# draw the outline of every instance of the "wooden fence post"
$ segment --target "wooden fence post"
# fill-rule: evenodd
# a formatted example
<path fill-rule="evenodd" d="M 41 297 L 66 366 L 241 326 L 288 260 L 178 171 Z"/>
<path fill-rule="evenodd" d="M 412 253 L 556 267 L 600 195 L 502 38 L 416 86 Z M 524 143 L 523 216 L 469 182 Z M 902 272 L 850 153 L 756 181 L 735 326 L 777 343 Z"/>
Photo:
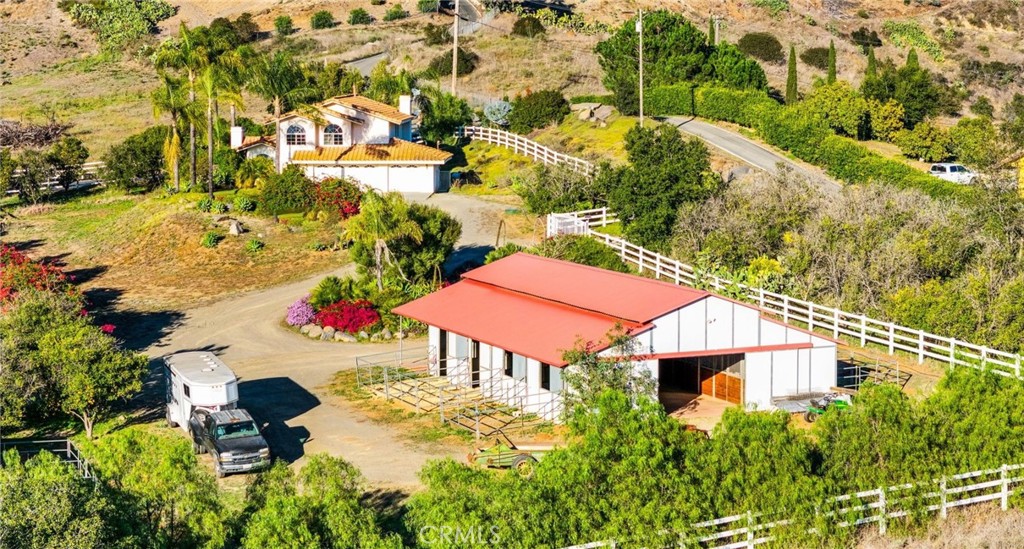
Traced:
<path fill-rule="evenodd" d="M 949 369 L 951 370 L 955 368 L 956 362 L 955 354 L 956 342 L 956 338 L 951 338 L 950 342 L 949 365 Z"/>
<path fill-rule="evenodd" d="M 866 315 L 860 315 L 861 325 L 861 347 L 866 347 Z"/>
<path fill-rule="evenodd" d="M 919 334 L 918 349 L 919 353 L 919 364 L 923 364 L 925 355 L 924 354 L 924 330 L 918 330 Z"/>
<path fill-rule="evenodd" d="M 758 288 L 759 296 L 759 307 L 764 310 L 764 299 L 765 299 L 764 295 L 765 293 L 763 288 Z"/>
<path fill-rule="evenodd" d="M 789 324 L 789 295 L 783 295 L 783 322 Z"/>
<path fill-rule="evenodd" d="M 894 354 L 894 350 L 895 324 L 890 322 L 889 325 L 889 349 L 888 354 Z"/>
<path fill-rule="evenodd" d="M 1008 508 L 1009 482 L 1007 471 L 1008 473 L 1008 468 L 1006 464 L 1003 464 L 1000 469 L 1001 477 L 1001 509 L 1005 512 Z"/>
<path fill-rule="evenodd" d="M 834 321 L 833 330 L 833 338 L 838 340 L 839 334 L 839 325 L 840 319 L 839 314 L 839 310 L 833 307 L 833 323 Z"/>
<path fill-rule="evenodd" d="M 945 476 L 940 481 L 940 516 L 943 520 L 947 518 L 947 480 Z"/>
<path fill-rule="evenodd" d="M 881 535 L 885 535 L 887 530 L 887 524 L 888 512 L 885 492 L 884 488 L 878 488 L 879 502 L 879 509 L 881 513 L 879 524 L 879 532 Z"/>
<path fill-rule="evenodd" d="M 814 303 L 810 302 L 808 305 L 808 330 L 812 332 L 814 331 Z"/>
<path fill-rule="evenodd" d="M 754 521 L 752 512 L 748 510 L 747 513 L 747 537 L 746 544 L 748 549 L 752 549 L 755 547 L 754 538 L 755 540 L 754 527 Z"/>
<path fill-rule="evenodd" d="M 383 371 L 384 387 L 386 400 L 390 400 L 389 386 L 388 371 L 388 367 L 384 365 Z"/>

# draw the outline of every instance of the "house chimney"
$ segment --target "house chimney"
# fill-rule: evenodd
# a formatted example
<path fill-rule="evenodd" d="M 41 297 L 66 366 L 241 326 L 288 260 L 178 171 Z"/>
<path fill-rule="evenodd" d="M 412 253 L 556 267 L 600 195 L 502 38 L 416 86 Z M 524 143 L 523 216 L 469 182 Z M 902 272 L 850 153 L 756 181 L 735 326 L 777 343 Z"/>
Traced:
<path fill-rule="evenodd" d="M 236 150 L 241 147 L 244 140 L 244 129 L 239 126 L 232 126 L 230 130 L 230 147 Z"/>
<path fill-rule="evenodd" d="M 412 115 L 412 95 L 401 95 L 399 98 L 399 111 L 404 114 Z"/>

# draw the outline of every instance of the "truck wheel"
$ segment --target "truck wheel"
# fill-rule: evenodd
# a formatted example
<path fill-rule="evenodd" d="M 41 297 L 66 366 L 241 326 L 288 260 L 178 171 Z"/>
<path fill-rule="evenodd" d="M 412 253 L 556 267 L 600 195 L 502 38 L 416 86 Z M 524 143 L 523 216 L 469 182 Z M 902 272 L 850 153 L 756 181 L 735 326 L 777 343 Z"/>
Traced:
<path fill-rule="evenodd" d="M 516 457 L 512 464 L 512 468 L 521 476 L 524 478 L 529 478 L 533 476 L 537 459 L 530 455 L 523 454 Z"/>
<path fill-rule="evenodd" d="M 805 420 L 809 423 L 813 423 L 815 422 L 817 418 L 817 414 L 809 410 L 805 412 Z"/>
<path fill-rule="evenodd" d="M 192 444 L 193 453 L 197 455 L 203 453 L 203 447 L 194 440 L 193 439 Z"/>
<path fill-rule="evenodd" d="M 220 465 L 219 456 L 217 453 L 212 453 L 214 461 L 214 465 L 216 478 L 221 479 L 219 478 L 224 478 L 225 474 Z"/>
<path fill-rule="evenodd" d="M 166 412 L 166 420 L 169 427 L 174 428 L 178 427 L 178 424 L 172 420 L 170 409 L 169 408 Z"/>

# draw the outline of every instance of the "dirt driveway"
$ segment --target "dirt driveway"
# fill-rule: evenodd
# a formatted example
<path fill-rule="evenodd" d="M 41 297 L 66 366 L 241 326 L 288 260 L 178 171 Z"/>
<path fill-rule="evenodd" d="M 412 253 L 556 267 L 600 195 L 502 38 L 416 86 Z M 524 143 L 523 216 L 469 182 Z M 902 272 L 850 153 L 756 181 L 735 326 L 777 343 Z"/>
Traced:
<path fill-rule="evenodd" d="M 288 461 L 302 463 L 304 456 L 322 452 L 344 457 L 358 467 L 374 487 L 408 492 L 419 486 L 416 474 L 428 460 L 448 456 L 462 460 L 467 448 L 413 443 L 403 438 L 396 427 L 374 423 L 344 400 L 329 393 L 327 387 L 336 371 L 354 368 L 356 356 L 397 349 L 398 344 L 348 344 L 313 341 L 295 334 L 280 324 L 287 307 L 305 294 L 328 273 L 322 273 L 304 280 L 227 299 L 212 305 L 185 311 L 166 336 L 147 346 L 146 351 L 152 358 L 183 350 L 211 350 L 226 361 L 240 378 L 240 401 L 262 421 L 270 422 L 267 433 L 275 452 Z M 449 212 L 463 222 L 464 233 L 456 251 L 462 255 L 476 256 L 493 246 L 493 234 L 505 206 L 472 198 L 452 195 L 435 195 L 420 198 Z M 329 274 L 351 274 L 355 268 L 350 265 Z M 410 341 L 407 346 L 425 345 L 425 341 Z"/>

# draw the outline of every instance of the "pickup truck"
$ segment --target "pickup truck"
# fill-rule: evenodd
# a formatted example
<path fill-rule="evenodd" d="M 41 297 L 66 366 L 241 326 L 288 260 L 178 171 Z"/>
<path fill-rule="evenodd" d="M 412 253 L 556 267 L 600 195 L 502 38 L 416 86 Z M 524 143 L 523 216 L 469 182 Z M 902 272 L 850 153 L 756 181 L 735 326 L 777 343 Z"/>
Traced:
<path fill-rule="evenodd" d="M 221 478 L 230 473 L 249 472 L 268 468 L 271 464 L 270 450 L 256 423 L 248 412 L 243 409 L 216 411 L 197 409 L 192 415 L 188 424 L 188 429 L 192 439 L 193 451 L 198 454 L 209 453 L 213 456 L 216 477 Z"/>

